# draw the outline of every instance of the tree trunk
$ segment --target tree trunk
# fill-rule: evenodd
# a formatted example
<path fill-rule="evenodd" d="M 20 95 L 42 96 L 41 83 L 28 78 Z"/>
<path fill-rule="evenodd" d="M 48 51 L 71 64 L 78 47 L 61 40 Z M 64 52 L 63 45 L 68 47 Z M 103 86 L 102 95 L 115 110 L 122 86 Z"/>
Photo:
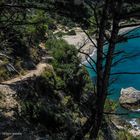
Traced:
<path fill-rule="evenodd" d="M 105 3 L 103 11 L 99 28 L 99 38 L 97 41 L 97 47 L 98 45 L 97 52 L 97 66 L 96 64 L 97 72 L 97 88 L 96 101 L 95 106 L 92 111 L 92 114 L 85 124 L 82 128 L 80 132 L 76 134 L 75 140 L 82 140 L 87 133 L 90 132 L 90 139 L 92 140 L 96 140 L 97 137 L 99 132 L 103 117 L 104 107 L 107 96 L 107 92 L 109 83 L 109 75 L 111 70 L 111 66 L 113 58 L 113 55 L 115 50 L 115 46 L 118 34 L 119 28 L 118 26 L 120 21 L 120 17 L 119 17 L 121 9 L 120 11 L 120 9 L 122 4 L 122 0 L 114 1 L 106 0 Z M 109 48 L 107 53 L 105 67 L 103 67 L 104 61 L 103 57 L 104 51 L 103 53 L 104 39 L 104 34 L 106 29 L 106 25 L 108 21 L 108 14 L 110 6 L 112 6 L 113 6 L 114 10 L 113 17 L 113 21 L 111 37 L 109 41 Z M 115 5 L 111 5 L 110 1 L 111 3 Z"/>
<path fill-rule="evenodd" d="M 99 73 L 98 77 L 97 78 L 97 98 L 96 107 L 97 109 L 94 122 L 93 129 L 92 127 L 90 138 L 94 140 L 97 138 L 98 134 L 101 124 L 103 116 L 104 107 L 105 101 L 107 97 L 107 93 L 109 82 L 109 75 L 111 71 L 111 66 L 113 58 L 113 54 L 115 50 L 115 46 L 118 35 L 119 27 L 118 27 L 120 20 L 120 16 L 119 18 L 120 13 L 116 12 L 116 11 L 120 11 L 121 6 L 122 4 L 121 0 L 117 3 L 116 7 L 113 19 L 113 27 L 110 40 L 109 43 L 109 47 L 106 60 L 105 69 L 103 74 L 103 79 L 101 79 L 102 76 L 99 75 L 102 73 Z M 100 71 L 100 67 L 99 66 L 99 71 Z M 102 63 L 103 65 L 103 60 Z M 98 68 L 98 66 L 96 67 Z M 98 71 L 98 69 L 96 70 Z M 114 6 L 115 8 L 115 5 Z"/>
<path fill-rule="evenodd" d="M 103 71 L 102 63 L 103 61 L 103 52 L 104 38 L 104 34 L 107 22 L 107 18 L 109 17 L 107 17 L 109 2 L 109 0 L 106 0 L 102 13 L 102 16 L 99 29 L 99 39 L 97 41 L 97 47 L 98 45 L 97 54 L 97 67 L 96 65 L 97 69 L 97 96 L 99 96 L 98 98 L 100 101 L 100 96 L 102 92 L 102 88 L 100 87 L 102 87 Z M 96 105 L 97 107 L 101 106 L 100 108 L 97 112 L 97 108 L 95 106 L 92 111 L 93 112 L 89 119 L 87 121 L 79 132 L 76 134 L 75 139 L 75 140 L 79 139 L 77 140 L 82 140 L 87 133 L 90 132 L 90 129 L 95 126 L 97 126 L 99 125 L 95 123 L 100 123 L 99 121 L 95 121 L 99 116 L 100 118 L 99 112 L 102 112 L 103 104 L 101 105 L 97 105 L 98 102 L 99 104 L 99 101 L 97 101 Z M 99 132 L 96 132 L 96 136 L 98 133 Z"/>

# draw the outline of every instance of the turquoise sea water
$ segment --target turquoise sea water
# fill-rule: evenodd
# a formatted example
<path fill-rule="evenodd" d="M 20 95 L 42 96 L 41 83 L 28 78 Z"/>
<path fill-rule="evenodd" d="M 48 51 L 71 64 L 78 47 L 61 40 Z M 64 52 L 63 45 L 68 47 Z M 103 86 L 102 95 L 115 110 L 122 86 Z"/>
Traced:
<path fill-rule="evenodd" d="M 124 52 L 120 55 L 116 56 L 114 60 L 113 61 L 115 62 L 120 59 L 125 57 L 126 59 L 122 61 L 112 68 L 112 73 L 125 72 L 140 72 L 140 37 L 136 37 L 138 38 L 133 38 L 128 40 L 125 42 L 118 43 L 116 46 L 116 52 L 120 50 Z M 121 88 L 133 87 L 137 89 L 138 90 L 140 90 L 140 74 L 135 74 L 129 75 L 131 74 L 127 74 L 123 75 L 111 76 L 111 80 L 114 79 L 116 79 L 114 83 L 110 86 L 111 91 L 113 91 L 111 96 L 108 98 L 110 98 L 117 101 L 119 99 L 120 93 Z M 125 35 L 129 37 L 140 36 L 140 28 L 137 28 L 127 33 L 127 34 Z M 126 117 L 130 117 L 132 118 L 139 117 L 140 119 L 140 112 L 136 113 L 129 112 L 129 115 Z M 93 82 L 96 76 L 96 75 L 93 70 L 89 69 L 88 70 L 88 71 L 90 75 L 93 80 Z M 128 112 L 127 110 L 120 108 L 118 108 L 118 111 L 121 112 Z M 95 59 L 96 59 L 96 54 L 92 57 Z M 108 46 L 104 47 L 107 48 L 107 47 Z"/>

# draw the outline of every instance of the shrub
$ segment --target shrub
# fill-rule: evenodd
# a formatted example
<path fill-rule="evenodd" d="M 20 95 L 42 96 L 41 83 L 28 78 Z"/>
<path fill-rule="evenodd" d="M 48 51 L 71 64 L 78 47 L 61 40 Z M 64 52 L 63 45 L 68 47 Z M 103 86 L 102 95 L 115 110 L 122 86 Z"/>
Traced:
<path fill-rule="evenodd" d="M 44 71 L 40 77 L 37 77 L 36 82 L 36 89 L 38 89 L 38 91 L 37 92 L 42 95 L 46 94 L 50 94 L 54 93 L 56 83 L 54 73 L 50 70 L 46 70 L 45 73 Z"/>
<path fill-rule="evenodd" d="M 69 35 L 76 35 L 76 34 L 75 30 L 71 30 L 66 34 Z"/>
<path fill-rule="evenodd" d="M 9 75 L 5 67 L 3 66 L 1 66 L 0 69 L 0 81 L 3 81 L 8 79 L 9 77 Z"/>
<path fill-rule="evenodd" d="M 59 37 L 61 37 L 66 34 L 60 31 L 55 34 L 55 35 Z"/>
<path fill-rule="evenodd" d="M 115 111 L 118 106 L 118 102 L 113 101 L 109 99 L 107 99 L 105 104 L 104 108 L 106 112 L 110 112 Z"/>
<path fill-rule="evenodd" d="M 120 130 L 118 133 L 117 138 L 119 140 L 134 140 L 134 138 L 131 134 L 124 130 Z"/>

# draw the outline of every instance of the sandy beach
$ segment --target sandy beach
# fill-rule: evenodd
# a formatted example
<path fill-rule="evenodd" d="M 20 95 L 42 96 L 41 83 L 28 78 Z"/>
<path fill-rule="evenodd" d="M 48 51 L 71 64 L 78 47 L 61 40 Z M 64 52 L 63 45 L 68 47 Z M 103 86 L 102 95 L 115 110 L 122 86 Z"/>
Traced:
<path fill-rule="evenodd" d="M 119 34 L 122 34 L 130 31 L 136 28 L 140 27 L 140 26 L 134 26 L 132 27 L 128 27 L 120 29 Z"/>
<path fill-rule="evenodd" d="M 87 35 L 83 32 L 81 28 L 75 28 L 76 35 L 69 35 L 71 36 L 67 35 L 63 36 L 63 39 L 67 41 L 69 44 L 74 45 L 75 45 L 78 50 L 80 49 L 80 51 L 90 55 L 94 52 L 96 48 L 95 47 L 91 41 L 88 39 Z M 82 63 L 83 62 L 86 60 L 87 56 L 87 55 L 80 53 L 78 55 L 81 59 Z M 93 42 L 94 40 L 95 45 L 96 43 L 96 39 L 92 39 Z"/>
<path fill-rule="evenodd" d="M 74 28 L 74 29 L 76 33 L 76 35 L 67 35 L 63 36 L 63 39 L 67 41 L 69 44 L 74 45 L 75 45 L 78 50 L 81 46 L 83 46 L 80 50 L 80 51 L 85 53 L 91 56 L 92 56 L 96 53 L 96 49 L 92 42 L 89 40 L 87 36 L 80 27 L 76 27 L 78 28 Z M 128 27 L 121 29 L 120 28 L 119 34 L 123 34 L 136 28 L 140 27 L 140 26 L 135 26 L 133 27 Z M 85 62 L 87 58 L 87 55 L 80 53 L 77 55 L 81 58 L 81 62 Z M 96 45 L 97 43 L 97 42 L 95 38 L 91 39 L 93 40 Z"/>
<path fill-rule="evenodd" d="M 84 46 L 79 50 L 82 52 L 89 54 L 91 56 L 92 56 L 96 53 L 96 49 L 94 45 L 92 43 L 88 38 L 86 34 L 84 33 L 80 27 L 76 27 L 78 28 L 74 28 L 74 29 L 76 33 L 76 35 L 67 35 L 63 36 L 63 39 L 67 41 L 69 44 L 74 45 L 75 45 L 78 50 L 81 46 Z M 128 32 L 136 28 L 140 27 L 140 26 L 135 26 L 133 27 L 128 27 L 120 29 L 119 34 L 123 34 Z M 78 55 L 81 59 L 82 62 L 85 62 L 87 58 L 87 55 L 80 53 Z M 97 43 L 97 42 L 95 38 L 91 39 L 93 40 L 96 45 Z"/>

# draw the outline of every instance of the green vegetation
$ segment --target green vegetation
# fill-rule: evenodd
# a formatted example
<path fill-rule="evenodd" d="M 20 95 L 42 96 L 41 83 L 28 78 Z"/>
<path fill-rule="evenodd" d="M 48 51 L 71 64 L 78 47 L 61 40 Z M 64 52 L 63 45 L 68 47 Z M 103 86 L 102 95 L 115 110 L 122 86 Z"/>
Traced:
<path fill-rule="evenodd" d="M 124 130 L 120 131 L 118 133 L 117 139 L 122 140 L 139 140 L 139 138 L 134 138 L 131 134 Z"/>
<path fill-rule="evenodd" d="M 0 81 L 4 81 L 5 80 L 9 78 L 7 77 L 9 77 L 7 72 L 5 68 L 6 67 L 1 66 L 0 71 Z"/>
<path fill-rule="evenodd" d="M 52 63 L 54 69 L 46 69 L 42 75 L 31 82 L 30 87 L 28 86 L 27 90 L 26 90 L 19 95 L 24 95 L 26 92 L 26 100 L 22 100 L 22 96 L 20 96 L 21 104 L 22 105 L 21 112 L 21 118 L 30 121 L 34 125 L 38 126 L 40 124 L 45 127 L 44 131 L 50 134 L 50 138 L 54 136 L 59 140 L 65 139 L 71 135 L 85 122 L 86 118 L 86 111 L 83 109 L 87 107 L 85 103 L 92 92 L 93 91 L 92 87 L 92 83 L 85 69 L 79 66 L 80 61 L 77 57 L 77 51 L 74 46 L 68 44 L 63 40 L 52 39 L 47 41 L 46 46 L 50 47 L 53 54 L 54 60 Z"/>
<path fill-rule="evenodd" d="M 67 44 L 64 40 L 60 39 L 51 38 L 46 41 L 46 48 L 50 50 L 54 59 L 51 63 L 53 66 L 53 68 L 47 68 L 42 74 L 42 75 L 30 81 L 30 88 L 28 84 L 24 86 L 27 88 L 19 94 L 22 109 L 21 107 L 20 117 L 25 121 L 31 123 L 29 124 L 35 126 L 38 130 L 41 126 L 43 134 L 49 134 L 49 139 L 55 140 L 56 139 L 61 140 L 69 138 L 72 135 L 84 124 L 94 105 L 93 85 L 84 67 L 83 68 L 79 65 L 81 61 L 77 57 L 77 51 L 74 46 Z M 128 132 L 124 131 L 119 131 L 116 135 L 116 130 L 112 130 L 111 132 L 118 139 L 127 140 L 135 140 Z M 112 101 L 107 100 L 105 106 L 105 112 L 114 112 L 118 104 Z M 112 125 L 110 121 L 105 121 L 102 126 L 104 129 L 100 131 L 99 135 L 98 140 L 104 140 L 105 135 L 110 135 L 104 130 L 109 126 L 107 125 Z M 26 99 L 23 99 L 25 92 L 26 94 Z M 86 138 L 87 136 L 87 140 L 89 136 L 87 133 Z M 42 135 L 39 132 L 38 135 Z"/>
<path fill-rule="evenodd" d="M 0 118 L 9 119 L 8 123 L 12 121 L 16 122 L 15 127 L 25 134 L 29 131 L 35 135 L 45 138 L 46 134 L 49 136 L 48 140 L 70 140 L 71 136 L 76 136 L 74 140 L 80 140 L 84 138 L 88 140 L 93 138 L 92 136 L 94 132 L 98 135 L 98 140 L 109 139 L 113 135 L 118 140 L 137 140 L 140 138 L 134 138 L 126 131 L 113 130 L 112 124 L 109 117 L 104 116 L 110 113 L 114 113 L 118 103 L 111 100 L 107 99 L 108 89 L 108 83 L 110 83 L 111 62 L 115 53 L 112 48 L 115 50 L 115 46 L 116 40 L 126 41 L 126 37 L 118 36 L 118 29 L 121 25 L 120 23 L 125 21 L 125 24 L 130 22 L 135 23 L 137 18 L 137 11 L 136 14 L 136 18 L 126 21 L 125 15 L 121 15 L 123 12 L 126 13 L 131 11 L 137 9 L 136 3 L 115 1 L 88 1 L 93 3 L 88 4 L 74 5 L 73 1 L 58 2 L 51 0 L 36 1 L 34 0 L 26 0 L 16 1 L 12 0 L 8 1 L 2 0 L 0 3 L 0 82 L 14 77 L 18 74 L 21 74 L 28 70 L 34 69 L 37 63 L 41 62 L 43 58 L 53 57 L 52 61 L 48 62 L 52 67 L 47 67 L 39 77 L 34 76 L 20 83 L 16 83 L 4 86 L 18 93 L 16 96 L 7 94 L 7 98 L 0 93 L 0 102 L 8 101 L 12 104 L 9 100 L 8 96 L 18 100 L 22 108 L 13 111 L 10 107 L 3 117 L 0 111 Z M 101 52 L 97 53 L 100 62 L 96 65 L 97 75 L 97 85 L 94 85 L 90 78 L 85 68 L 80 63 L 81 61 L 78 57 L 78 51 L 74 46 L 69 44 L 61 38 L 65 35 L 77 35 L 73 27 L 77 27 L 78 25 L 86 30 L 90 37 L 97 37 L 97 50 L 99 45 Z M 110 43 L 111 49 L 107 50 L 107 57 L 104 57 L 103 47 L 106 40 Z M 11 120 L 9 112 L 9 110 L 16 112 Z M 62 27 L 62 31 L 55 33 L 53 32 Z M 45 44 L 43 47 L 40 47 L 40 43 Z M 82 133 L 84 127 L 85 134 Z M 26 132 L 22 126 L 25 126 Z M 118 7 L 121 2 L 122 6 Z M 129 12 L 127 16 L 131 15 Z M 21 83 L 21 88 L 19 88 Z"/>
<path fill-rule="evenodd" d="M 0 43 L 1 41 L 0 48 L 0 52 L 5 55 L 0 56 L 0 57 L 5 65 L 3 68 L 0 68 L 1 73 L 0 76 L 1 77 L 0 81 L 5 80 L 11 77 L 13 77 L 17 74 L 16 72 L 12 72 L 7 69 L 7 65 L 10 64 L 15 67 L 17 71 L 22 73 L 25 70 L 30 69 L 41 60 L 42 52 L 41 48 L 38 47 L 40 43 L 46 40 L 47 38 L 46 33 L 49 35 L 56 27 L 54 24 L 54 20 L 45 12 L 39 9 L 33 9 L 29 10 L 21 8 L 14 8 L 12 9 L 8 7 L 4 7 L 3 9 L 2 7 L 3 12 L 1 13 L 0 22 L 1 22 L 0 27 L 1 32 L 0 33 Z M 9 4 L 13 2 L 3 1 L 2 4 Z M 22 2 L 17 3 L 20 4 L 26 2 L 26 1 Z M 5 70 L 6 72 L 8 74 L 5 74 Z M 6 60 L 4 59 L 7 58 Z"/>
<path fill-rule="evenodd" d="M 104 107 L 106 113 L 107 112 L 114 112 L 118 106 L 119 104 L 120 103 L 110 100 L 112 99 L 107 99 Z"/>
<path fill-rule="evenodd" d="M 74 6 L 70 1 L 70 5 L 68 7 L 64 7 L 64 5 L 55 4 L 53 1 L 49 0 L 42 1 L 42 3 L 34 1 L 31 2 L 31 5 L 29 1 L 24 0 L 24 1 L 17 2 L 7 1 L 1 1 L 0 4 L 2 5 L 0 17 L 0 31 L 1 29 L 0 38 L 0 51 L 9 57 L 7 61 L 6 60 L 7 63 L 4 68 L 2 68 L 0 76 L 1 77 L 0 81 L 2 81 L 10 78 L 15 76 L 17 74 L 16 72 L 12 72 L 7 69 L 7 64 L 11 64 L 17 69 L 19 73 L 32 68 L 34 64 L 36 64 L 41 60 L 42 52 L 41 48 L 38 47 L 41 42 L 45 42 L 45 41 L 56 28 L 57 30 L 57 25 L 61 25 L 65 28 L 66 25 L 69 29 L 71 29 L 76 26 L 76 18 L 72 18 L 71 15 L 72 16 L 69 10 L 71 9 L 74 13 L 78 12 L 79 14 L 83 16 L 85 12 L 84 11 L 87 10 L 86 7 L 82 7 L 83 11 L 83 13 L 82 10 L 77 10 L 81 7 Z M 25 8 L 20 7 L 15 7 L 3 6 L 6 5 L 13 4 L 18 5 L 28 5 L 37 7 L 37 8 Z M 75 31 L 74 30 L 70 30 L 64 35 L 75 35 Z M 63 16 L 60 15 L 60 11 L 65 10 L 68 15 L 67 17 Z M 47 10 L 47 11 L 38 7 L 44 7 L 44 5 Z M 62 33 L 58 33 L 58 36 L 62 36 L 64 34 Z M 6 72 L 8 74 L 5 74 L 5 70 Z M 17 62 L 20 61 L 21 63 Z M 73 6 L 73 8 L 70 7 Z"/>
<path fill-rule="evenodd" d="M 87 79 L 87 73 L 85 69 L 83 68 L 81 69 L 80 65 L 79 67 L 80 61 L 78 57 L 77 59 L 77 55 L 78 53 L 74 46 L 70 45 L 69 45 L 63 40 L 48 40 L 46 44 L 46 46 L 49 46 L 53 53 L 54 60 L 53 63 L 54 69 L 56 73 L 59 77 L 59 79 L 63 80 L 66 84 L 66 90 L 69 90 L 75 97 L 76 100 L 80 100 L 81 93 L 83 92 L 84 87 L 86 84 L 88 80 Z"/>

